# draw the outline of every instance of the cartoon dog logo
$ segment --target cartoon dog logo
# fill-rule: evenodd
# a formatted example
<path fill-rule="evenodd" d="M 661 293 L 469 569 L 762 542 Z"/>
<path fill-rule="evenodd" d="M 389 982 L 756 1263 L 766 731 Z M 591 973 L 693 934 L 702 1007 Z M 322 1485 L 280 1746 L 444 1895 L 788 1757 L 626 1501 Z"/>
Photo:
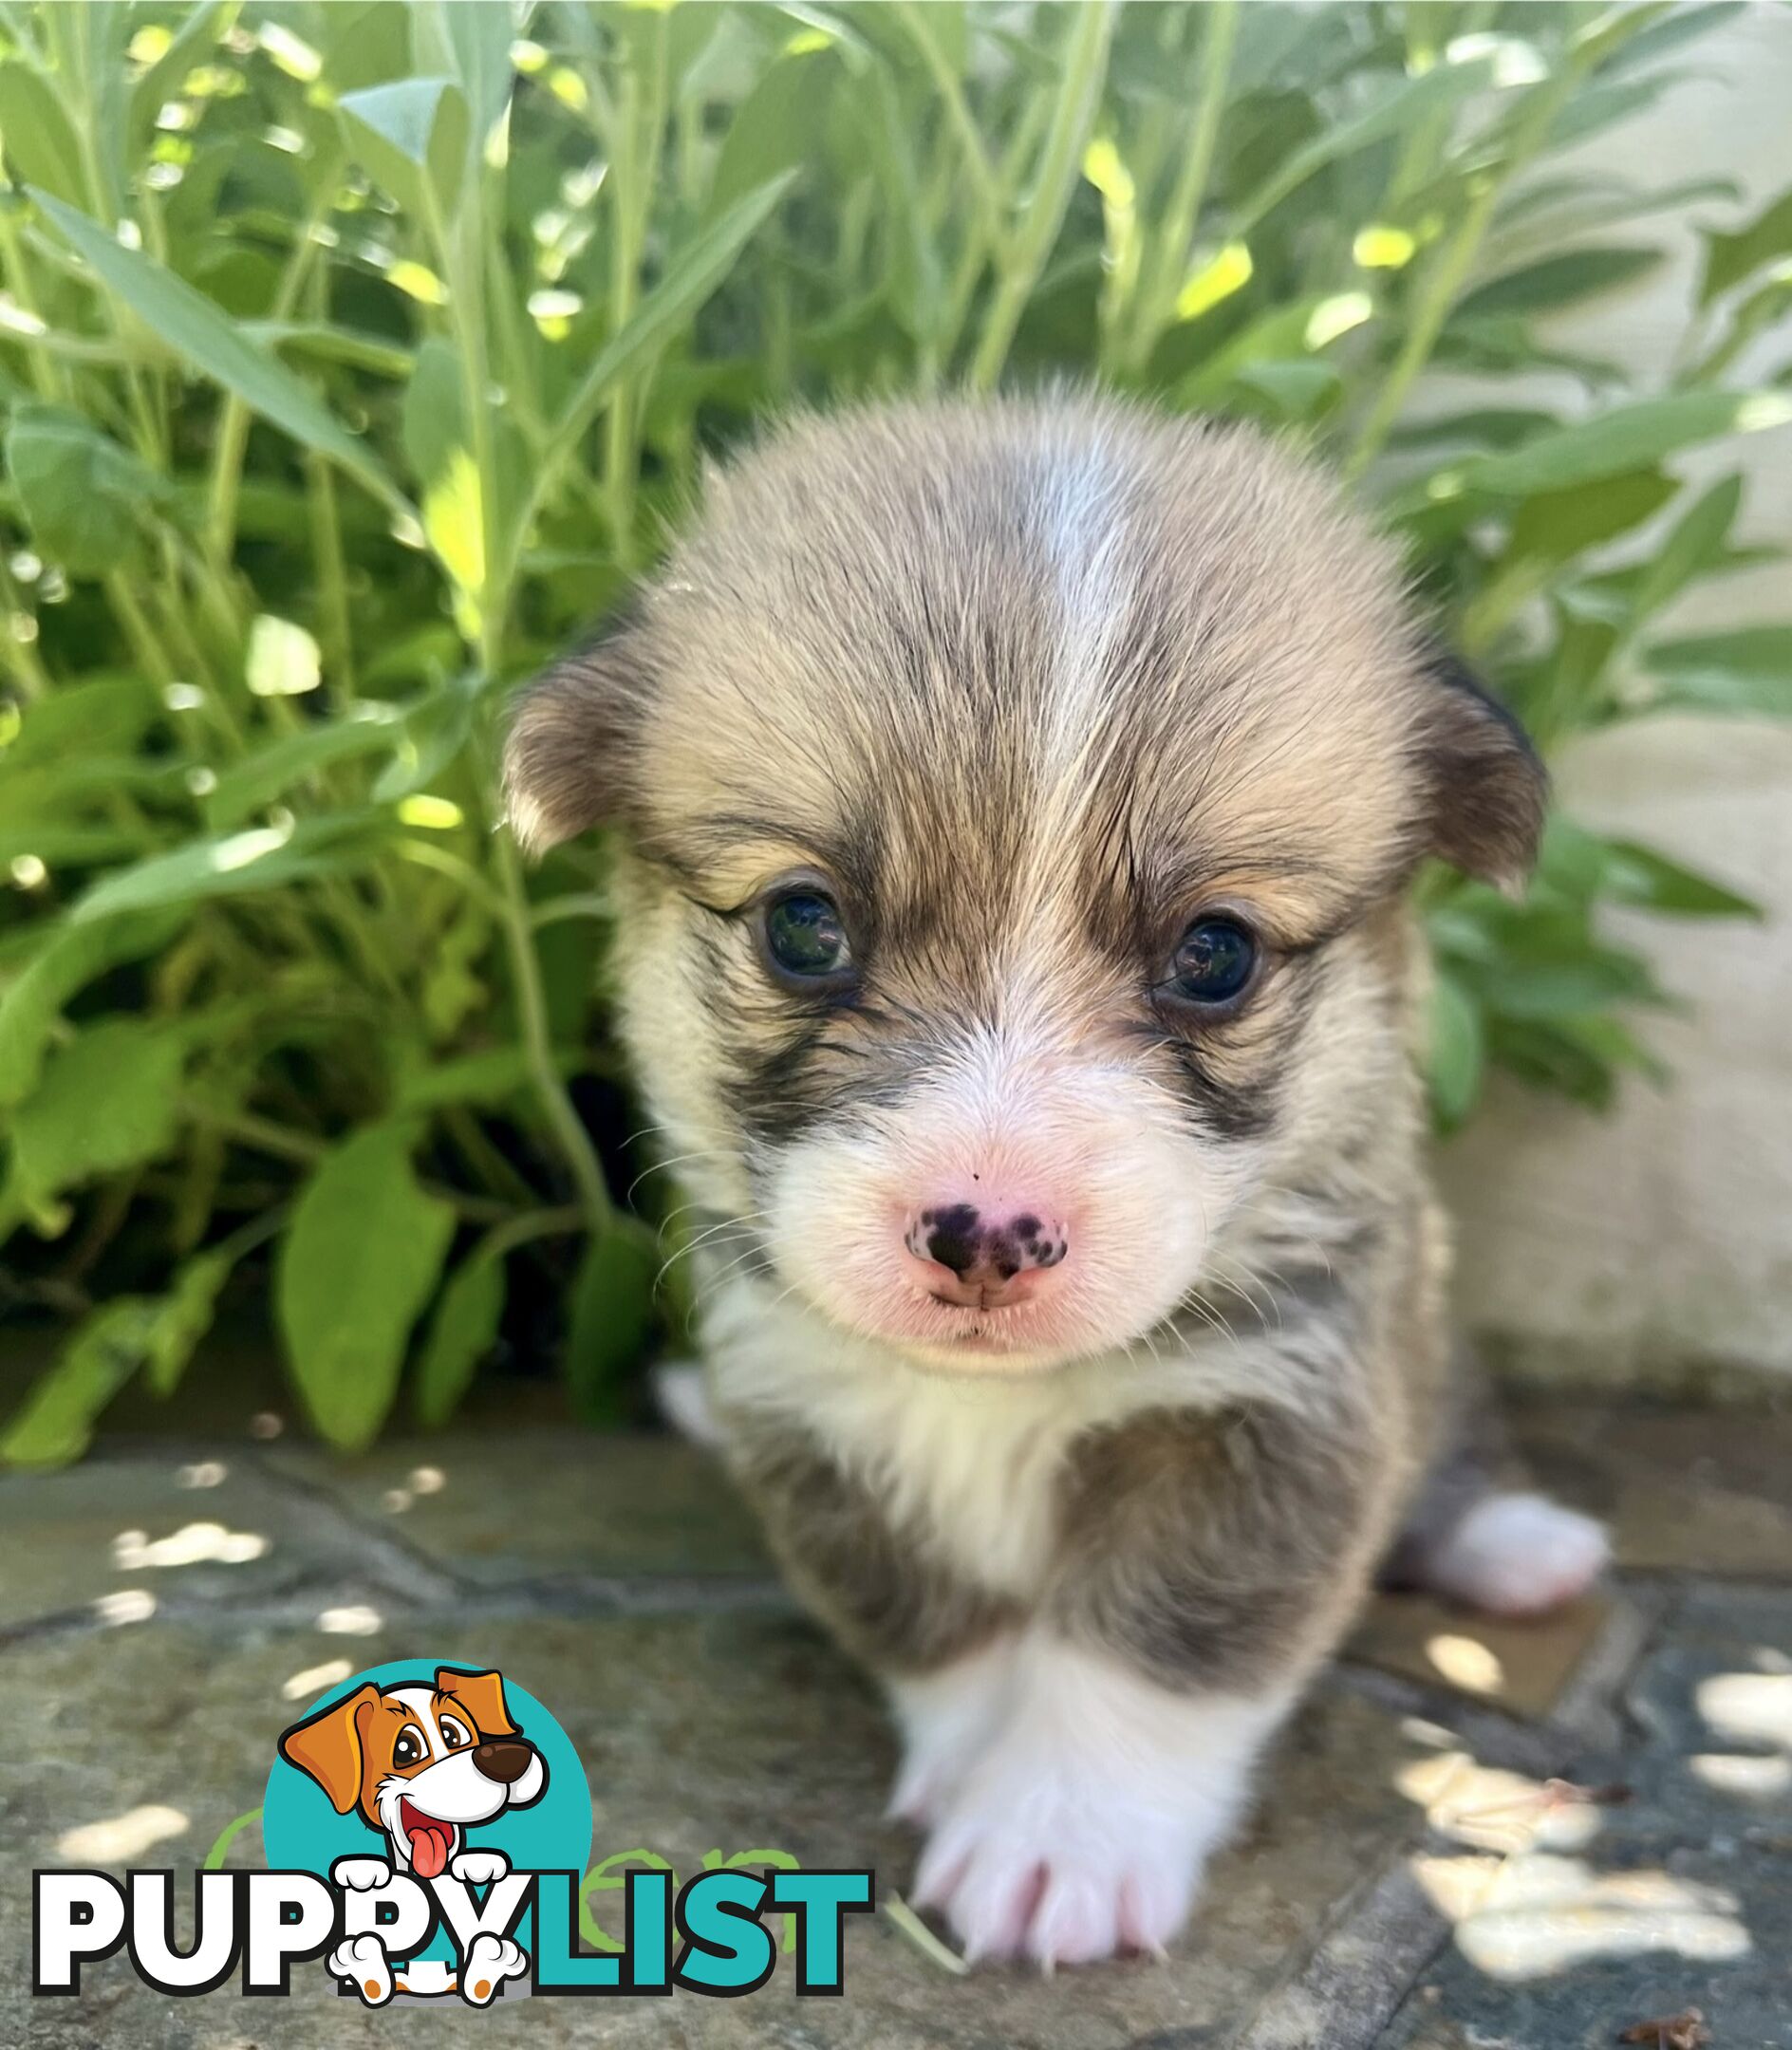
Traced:
<path fill-rule="evenodd" d="M 502 1852 L 468 1848 L 468 1832 L 512 1809 L 539 1801 L 547 1785 L 547 1762 L 509 1714 L 501 1675 L 438 1668 L 433 1685 L 376 1686 L 370 1683 L 289 1728 L 279 1738 L 279 1754 L 320 1785 L 340 1816 L 354 1812 L 386 1840 L 386 1855 L 340 1857 L 330 1871 L 337 1885 L 364 1891 L 385 1887 L 399 1872 L 427 1883 L 446 1874 L 472 1887 L 495 1882 L 510 1870 Z M 363 1936 L 338 1947 L 327 1962 L 332 1972 L 365 1993 L 370 1983 L 412 1993 L 446 1993 L 457 1987 L 439 1968 L 392 1969 L 377 1938 Z M 526 1967 L 521 1950 L 507 1939 L 479 1937 L 492 1955 L 467 1959 L 469 1974 L 476 1965 L 490 1992 Z"/>

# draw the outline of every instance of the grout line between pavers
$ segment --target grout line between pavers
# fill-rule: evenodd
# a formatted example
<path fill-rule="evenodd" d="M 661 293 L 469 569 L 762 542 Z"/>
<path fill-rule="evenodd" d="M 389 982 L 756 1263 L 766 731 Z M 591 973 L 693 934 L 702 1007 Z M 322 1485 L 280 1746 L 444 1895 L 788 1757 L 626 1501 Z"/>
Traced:
<path fill-rule="evenodd" d="M 1348 1904 L 1293 1976 L 1269 1991 L 1225 2050 L 1372 2050 L 1420 1978 L 1448 1940 L 1449 1926 L 1427 1899 L 1409 1869 L 1409 1852 L 1401 1851 Z M 1151 2039 L 1151 2050 L 1172 2050 L 1174 2036 Z"/>

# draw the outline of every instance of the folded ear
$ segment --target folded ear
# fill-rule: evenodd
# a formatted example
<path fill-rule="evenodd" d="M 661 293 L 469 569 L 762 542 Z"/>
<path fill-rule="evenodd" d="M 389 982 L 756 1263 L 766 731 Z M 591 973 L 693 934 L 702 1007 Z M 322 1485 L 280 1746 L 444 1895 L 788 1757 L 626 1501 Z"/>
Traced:
<path fill-rule="evenodd" d="M 496 1671 L 466 1672 L 439 1668 L 436 1676 L 436 1690 L 459 1702 L 472 1718 L 480 1736 L 488 1738 L 515 1735 L 515 1727 L 509 1715 L 501 1677 Z"/>
<path fill-rule="evenodd" d="M 1542 764 L 1519 721 L 1454 657 L 1439 653 L 1428 664 L 1426 703 L 1419 726 L 1418 748 L 1428 788 L 1428 851 L 1511 895 L 1519 894 L 1535 863 L 1545 816 L 1549 784 Z"/>
<path fill-rule="evenodd" d="M 631 751 L 645 694 L 643 668 L 631 636 L 625 633 L 567 658 L 521 692 L 515 701 L 504 751 L 503 780 L 506 818 L 523 850 L 537 855 L 596 825 L 612 820 L 624 810 L 632 774 Z"/>
<path fill-rule="evenodd" d="M 359 1801 L 363 1771 L 363 1718 L 380 1702 L 379 1690 L 366 1683 L 355 1692 L 284 1731 L 277 1744 L 280 1755 L 321 1785 L 338 1814 L 347 1814 Z"/>

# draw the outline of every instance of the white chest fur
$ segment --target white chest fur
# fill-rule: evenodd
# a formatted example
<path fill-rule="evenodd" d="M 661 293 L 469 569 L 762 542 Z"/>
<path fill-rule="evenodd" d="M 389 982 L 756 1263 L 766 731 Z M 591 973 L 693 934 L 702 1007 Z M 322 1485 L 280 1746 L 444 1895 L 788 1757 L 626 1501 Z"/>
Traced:
<path fill-rule="evenodd" d="M 1083 1433 L 1153 1407 L 1216 1406 L 1265 1384 L 1260 1347 L 1230 1341 L 1175 1357 L 1115 1352 L 1034 1375 L 969 1377 L 924 1371 L 888 1348 L 846 1334 L 793 1303 L 775 1304 L 759 1286 L 743 1281 L 715 1298 L 704 1327 L 708 1366 L 725 1434 L 730 1412 L 773 1412 L 801 1426 L 848 1469 L 876 1487 L 896 1521 L 922 1532 L 952 1566 L 990 1590 L 1025 1596 L 1036 1593 L 1051 1555 L 1058 1474 L 1069 1447 Z"/>

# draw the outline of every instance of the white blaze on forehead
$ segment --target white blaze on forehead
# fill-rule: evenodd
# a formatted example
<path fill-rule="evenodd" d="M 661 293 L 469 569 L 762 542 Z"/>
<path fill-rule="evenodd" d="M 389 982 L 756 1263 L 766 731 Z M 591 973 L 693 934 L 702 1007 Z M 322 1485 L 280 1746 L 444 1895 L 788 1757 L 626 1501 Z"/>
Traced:
<path fill-rule="evenodd" d="M 1052 572 L 1058 620 L 1050 707 L 1041 753 L 1042 794 L 1041 834 L 1065 832 L 1088 798 L 1099 766 L 1094 754 L 1111 699 L 1111 669 L 1116 643 L 1132 603 L 1133 586 L 1118 489 L 1120 475 L 1106 446 L 1092 438 L 1082 437 L 1051 450 L 1042 480 L 1036 515 Z"/>
<path fill-rule="evenodd" d="M 424 1687 L 405 1687 L 390 1690 L 387 1698 L 401 1702 L 413 1714 L 424 1737 L 426 1746 L 432 1759 L 443 1757 L 447 1751 L 435 1712 L 435 1696 L 433 1690 Z"/>

